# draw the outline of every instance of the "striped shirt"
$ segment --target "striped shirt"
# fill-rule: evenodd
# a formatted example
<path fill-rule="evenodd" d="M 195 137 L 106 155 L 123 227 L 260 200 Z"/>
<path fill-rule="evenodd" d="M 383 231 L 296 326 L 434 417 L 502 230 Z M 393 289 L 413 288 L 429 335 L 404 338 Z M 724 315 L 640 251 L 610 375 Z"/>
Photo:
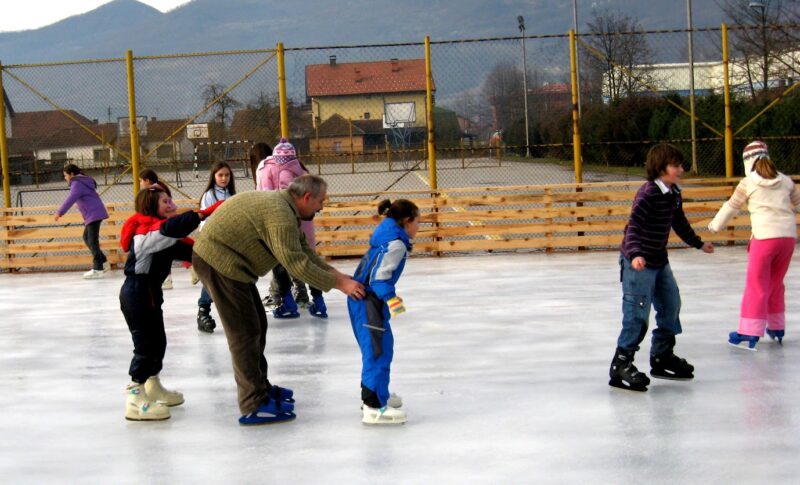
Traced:
<path fill-rule="evenodd" d="M 680 188 L 676 184 L 669 188 L 660 179 L 654 182 L 647 181 L 638 191 L 633 202 L 630 218 L 625 228 L 621 250 L 625 257 L 631 260 L 640 256 L 644 258 L 647 267 L 658 268 L 668 264 L 667 245 L 671 228 L 687 244 L 700 250 L 703 244 L 701 238 L 694 232 L 684 213 Z"/>

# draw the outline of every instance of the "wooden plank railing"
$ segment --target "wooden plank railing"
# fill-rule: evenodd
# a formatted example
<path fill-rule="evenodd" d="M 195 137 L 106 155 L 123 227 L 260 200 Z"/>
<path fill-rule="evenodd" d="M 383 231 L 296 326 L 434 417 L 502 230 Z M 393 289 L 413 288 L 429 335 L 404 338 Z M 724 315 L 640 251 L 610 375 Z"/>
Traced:
<path fill-rule="evenodd" d="M 415 242 L 415 252 L 438 254 L 457 252 L 534 250 L 609 250 L 619 246 L 635 193 L 642 181 L 623 182 L 503 187 L 458 188 L 445 190 L 381 193 L 330 194 L 324 210 L 315 219 L 318 252 L 325 257 L 360 256 L 367 250 L 369 237 L 381 218 L 376 212 L 380 200 L 404 198 L 414 201 L 421 208 L 421 226 Z M 55 206 L 0 209 L 0 270 L 34 270 L 81 269 L 91 265 L 91 257 L 82 240 L 83 224 L 80 216 L 74 209 L 57 222 L 52 219 Z M 684 209 L 695 230 L 706 240 L 721 243 L 745 242 L 750 238 L 749 217 L 745 211 L 735 218 L 727 229 L 716 234 L 707 232 L 707 224 L 725 200 L 732 194 L 738 179 L 699 179 L 685 181 L 683 185 Z M 101 227 L 101 245 L 113 265 L 123 263 L 125 256 L 118 244 L 120 227 L 133 211 L 131 203 L 109 204 L 110 217 Z M 179 201 L 182 207 L 194 207 L 195 201 Z M 670 241 L 677 242 L 677 237 L 673 235 Z"/>

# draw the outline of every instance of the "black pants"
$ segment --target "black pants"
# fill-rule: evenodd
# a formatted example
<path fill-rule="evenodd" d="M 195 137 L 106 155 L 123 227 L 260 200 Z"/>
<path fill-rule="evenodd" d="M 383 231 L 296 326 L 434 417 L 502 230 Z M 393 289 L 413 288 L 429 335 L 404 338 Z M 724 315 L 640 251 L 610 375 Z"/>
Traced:
<path fill-rule="evenodd" d="M 99 271 L 103 270 L 103 266 L 107 259 L 100 247 L 99 240 L 99 230 L 102 220 L 98 220 L 85 225 L 85 228 L 83 234 L 83 240 L 93 256 L 93 269 Z"/>
<path fill-rule="evenodd" d="M 134 382 L 143 383 L 150 377 L 156 375 L 161 371 L 167 344 L 162 310 L 163 296 L 159 283 L 155 288 L 150 282 L 149 278 L 143 276 L 127 277 L 120 292 L 120 299 L 121 309 L 129 328 L 134 346 L 134 354 L 130 365 L 129 374 Z"/>
<path fill-rule="evenodd" d="M 294 279 L 293 283 L 292 277 L 282 265 L 279 265 L 272 269 L 273 279 L 270 288 L 270 293 L 281 297 L 287 293 L 291 288 L 293 284 L 299 288 L 302 286 L 304 290 L 305 283 L 298 279 Z M 322 291 L 316 288 L 309 286 L 312 298 L 322 295 Z"/>

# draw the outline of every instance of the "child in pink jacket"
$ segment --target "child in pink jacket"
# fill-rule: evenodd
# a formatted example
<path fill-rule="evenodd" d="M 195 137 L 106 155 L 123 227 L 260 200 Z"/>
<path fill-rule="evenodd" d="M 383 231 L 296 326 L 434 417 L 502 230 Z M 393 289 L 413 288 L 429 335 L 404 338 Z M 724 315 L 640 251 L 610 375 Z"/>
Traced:
<path fill-rule="evenodd" d="M 781 344 L 785 331 L 784 277 L 790 265 L 797 235 L 795 212 L 800 202 L 800 192 L 791 179 L 777 170 L 768 153 L 767 145 L 760 141 L 754 141 L 745 148 L 743 155 L 745 174 L 729 200 L 725 202 L 710 224 L 709 229 L 713 232 L 721 231 L 738 212 L 746 207 L 750 214 L 752 234 L 748 249 L 748 262 L 745 288 L 742 300 L 738 330 L 729 334 L 729 343 L 737 347 L 744 342 L 747 349 L 755 351 L 757 342 L 766 333 Z"/>
<path fill-rule="evenodd" d="M 298 160 L 295 147 L 283 137 L 273 149 L 272 155 L 266 158 L 258 167 L 256 173 L 256 190 L 279 190 L 287 188 L 296 177 L 309 173 L 304 165 Z M 305 283 L 299 280 L 294 281 L 296 288 L 294 297 L 291 291 L 292 281 L 285 269 L 280 265 L 273 270 L 273 281 L 270 290 L 277 287 L 277 292 L 280 296 L 280 300 L 273 312 L 274 318 L 299 318 L 298 304 L 308 304 L 308 296 Z M 311 287 L 312 301 L 308 308 L 311 315 L 321 318 L 327 318 L 327 310 L 322 293 L 319 289 Z M 301 221 L 301 229 L 305 235 L 308 244 L 311 248 L 315 248 L 315 239 L 313 221 Z"/>

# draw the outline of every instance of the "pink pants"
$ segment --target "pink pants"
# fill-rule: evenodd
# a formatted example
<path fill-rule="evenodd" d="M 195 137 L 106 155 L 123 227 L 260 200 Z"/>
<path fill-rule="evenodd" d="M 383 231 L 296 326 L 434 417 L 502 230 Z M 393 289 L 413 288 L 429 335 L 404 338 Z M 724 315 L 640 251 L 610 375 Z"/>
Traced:
<path fill-rule="evenodd" d="M 745 288 L 742 300 L 738 333 L 743 335 L 763 337 L 765 328 L 772 330 L 783 330 L 785 326 L 784 277 L 789 267 L 795 246 L 795 238 L 773 238 L 761 240 L 752 239 L 749 246 L 748 264 Z"/>

